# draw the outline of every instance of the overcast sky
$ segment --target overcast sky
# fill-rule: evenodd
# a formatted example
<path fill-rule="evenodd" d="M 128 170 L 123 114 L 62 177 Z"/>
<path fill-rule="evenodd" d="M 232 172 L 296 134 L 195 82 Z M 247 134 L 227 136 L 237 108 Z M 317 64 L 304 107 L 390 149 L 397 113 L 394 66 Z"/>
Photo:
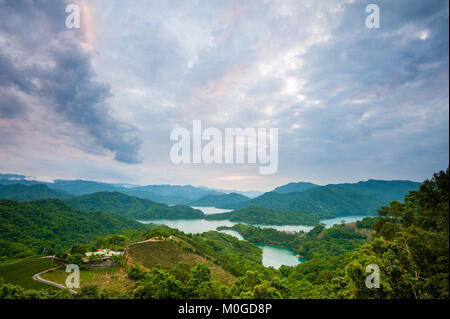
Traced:
<path fill-rule="evenodd" d="M 115 1 L 107 0 L 73 1 L 81 7 L 81 29 L 66 29 L 65 1 L 0 0 L 0 173 L 18 173 L 42 179 L 73 178 L 142 184 L 191 184 L 218 188 L 248 190 L 268 190 L 290 181 L 307 181 L 322 184 L 374 179 L 407 179 L 421 181 L 441 169 L 446 169 L 449 162 L 449 45 L 448 40 L 449 14 L 448 1 L 376 1 L 380 8 L 380 29 L 365 27 L 367 1 L 240 0 L 236 1 Z M 279 168 L 275 175 L 258 175 L 258 164 L 173 164 L 169 159 L 171 130 L 178 126 L 192 130 L 192 120 L 201 120 L 204 127 L 279 128 Z"/>

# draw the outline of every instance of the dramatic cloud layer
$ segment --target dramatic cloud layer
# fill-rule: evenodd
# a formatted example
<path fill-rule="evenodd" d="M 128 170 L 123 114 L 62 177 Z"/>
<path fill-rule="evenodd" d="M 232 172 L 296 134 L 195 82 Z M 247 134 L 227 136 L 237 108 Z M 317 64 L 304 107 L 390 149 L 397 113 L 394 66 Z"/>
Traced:
<path fill-rule="evenodd" d="M 265 190 L 289 181 L 300 180 L 327 183 L 373 178 L 422 180 L 448 165 L 449 102 L 448 81 L 448 1 L 380 1 L 381 29 L 368 29 L 365 25 L 367 1 L 310 0 L 248 1 L 71 1 L 81 6 L 81 29 L 68 30 L 65 26 L 65 3 L 58 1 L 33 2 L 0 0 L 0 170 L 39 176 L 85 178 L 143 183 L 201 184 L 215 187 Z M 174 165 L 169 161 L 170 131 L 177 126 L 191 128 L 193 120 L 202 120 L 204 127 L 279 127 L 279 172 L 271 176 L 259 176 L 257 165 Z"/>
<path fill-rule="evenodd" d="M 138 129 L 131 124 L 119 121 L 109 115 L 109 108 L 106 101 L 111 94 L 109 85 L 98 82 L 90 59 L 90 54 L 83 49 L 82 45 L 84 40 L 81 31 L 70 31 L 65 26 L 65 4 L 60 1 L 33 2 L 25 1 L 7 1 L 2 4 L 0 15 L 2 23 L 1 31 L 0 72 L 0 92 L 2 92 L 0 103 L 0 114 L 2 118 L 19 120 L 35 104 L 49 112 L 54 112 L 57 116 L 56 121 L 67 121 L 72 127 L 65 133 L 71 135 L 71 130 L 82 130 L 91 141 L 83 146 L 85 151 L 98 153 L 100 148 L 114 152 L 116 160 L 127 163 L 138 163 L 138 152 L 142 141 L 137 137 Z M 29 125 L 34 125 L 31 117 Z"/>

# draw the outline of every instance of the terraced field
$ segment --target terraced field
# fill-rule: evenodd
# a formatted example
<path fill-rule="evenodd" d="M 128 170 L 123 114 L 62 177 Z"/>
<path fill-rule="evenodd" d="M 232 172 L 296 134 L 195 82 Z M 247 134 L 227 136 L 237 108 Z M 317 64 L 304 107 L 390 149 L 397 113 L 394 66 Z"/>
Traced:
<path fill-rule="evenodd" d="M 235 278 L 234 276 L 220 267 L 212 263 L 202 256 L 186 251 L 169 241 L 155 241 L 151 242 L 147 242 L 131 246 L 128 249 L 129 254 L 133 262 L 137 263 L 149 269 L 156 265 L 169 266 L 175 266 L 180 262 L 184 262 L 194 266 L 198 263 L 204 263 L 211 267 L 211 272 L 213 279 L 227 284 L 231 284 Z"/>
<path fill-rule="evenodd" d="M 0 277 L 4 279 L 5 282 L 21 286 L 27 289 L 58 289 L 49 285 L 33 280 L 32 276 L 39 272 L 61 265 L 61 263 L 56 260 L 53 261 L 49 258 L 34 258 L 32 259 L 24 259 L 22 260 L 0 265 Z"/>

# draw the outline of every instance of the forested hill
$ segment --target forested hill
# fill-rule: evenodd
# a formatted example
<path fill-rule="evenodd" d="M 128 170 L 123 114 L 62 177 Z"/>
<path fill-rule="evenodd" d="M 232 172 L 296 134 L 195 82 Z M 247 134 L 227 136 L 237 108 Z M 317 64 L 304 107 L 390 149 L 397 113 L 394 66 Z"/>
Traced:
<path fill-rule="evenodd" d="M 380 206 L 387 205 L 391 200 L 403 201 L 403 196 L 412 190 L 416 190 L 420 185 L 420 183 L 408 181 L 386 181 L 370 180 L 366 182 L 360 182 L 352 184 L 333 184 L 308 189 L 301 192 L 285 193 L 272 192 L 266 193 L 252 200 L 236 204 L 233 208 L 239 208 L 249 206 L 257 206 L 267 208 L 285 210 L 304 211 L 317 214 L 332 215 L 336 216 L 343 215 L 375 215 L 377 210 Z"/>
<path fill-rule="evenodd" d="M 204 215 L 206 220 L 227 220 L 243 222 L 277 225 L 289 224 L 294 225 L 318 225 L 320 217 L 332 217 L 324 215 L 320 216 L 316 214 L 307 212 L 297 211 L 276 210 L 254 206 L 250 206 L 230 212 Z"/>
<path fill-rule="evenodd" d="M 234 193 L 229 194 L 211 195 L 207 195 L 197 200 L 188 203 L 192 206 L 199 206 L 204 207 L 211 206 L 219 208 L 227 208 L 231 205 L 235 205 L 249 200 L 251 199 L 240 194 Z"/>
<path fill-rule="evenodd" d="M 335 258 L 315 258 L 285 271 L 289 281 L 299 281 L 296 285 L 299 298 L 343 298 L 412 299 L 449 298 L 449 173 L 448 169 L 435 174 L 433 178 L 424 182 L 417 191 L 410 192 L 405 198 L 405 203 L 391 202 L 389 206 L 382 207 L 379 212 L 380 216 L 372 226 L 376 232 L 369 243 L 355 251 Z M 366 277 L 365 267 L 370 264 L 378 265 L 380 271 L 380 289 L 367 289 L 362 279 Z M 321 248 L 313 242 L 300 248 L 303 253 L 314 253 L 316 247 Z"/>
<path fill-rule="evenodd" d="M 163 218 L 166 219 L 179 219 L 177 218 L 190 219 L 203 218 L 203 212 L 184 205 L 180 205 L 170 206 L 139 198 L 116 192 L 100 192 L 92 194 L 75 197 L 67 200 L 67 203 L 76 208 L 88 211 L 101 211 L 118 214 L 128 217 L 142 220 L 157 219 Z"/>
<path fill-rule="evenodd" d="M 220 192 L 213 190 L 207 190 L 202 188 L 189 185 L 151 185 L 145 186 L 133 185 L 113 184 L 84 180 L 55 180 L 54 183 L 49 183 L 47 184 L 50 188 L 67 192 L 72 195 L 78 196 L 90 194 L 98 192 L 119 192 L 145 199 L 168 204 L 185 204 L 190 201 L 198 199 L 206 195 L 213 194 L 221 194 Z"/>
<path fill-rule="evenodd" d="M 9 200 L 0 200 L 0 256 L 25 256 L 44 252 L 43 248 L 60 251 L 79 243 L 86 243 L 96 238 L 110 234 L 120 233 L 126 230 L 146 227 L 134 220 L 114 214 L 110 214 L 102 212 L 91 212 L 81 211 L 73 208 L 63 201 L 56 199 L 47 199 L 29 202 L 21 202 Z"/>
<path fill-rule="evenodd" d="M 301 192 L 310 189 L 315 188 L 321 186 L 312 183 L 306 182 L 292 182 L 285 185 L 280 186 L 274 189 L 273 191 L 278 193 L 282 193 Z"/>
<path fill-rule="evenodd" d="M 0 199 L 8 199 L 20 201 L 28 201 L 51 198 L 66 199 L 70 197 L 70 195 L 64 192 L 51 189 L 45 184 L 26 185 L 20 184 L 10 184 L 8 185 L 0 185 Z"/>

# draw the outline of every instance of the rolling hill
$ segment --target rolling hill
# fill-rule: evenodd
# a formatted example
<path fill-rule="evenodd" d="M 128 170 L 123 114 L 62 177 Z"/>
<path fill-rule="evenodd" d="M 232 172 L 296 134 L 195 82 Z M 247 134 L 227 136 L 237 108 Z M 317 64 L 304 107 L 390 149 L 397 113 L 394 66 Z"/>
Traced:
<path fill-rule="evenodd" d="M 391 181 L 369 180 L 369 181 L 350 184 L 332 184 L 308 189 L 301 192 L 284 193 L 274 192 L 266 193 L 252 200 L 235 204 L 233 208 L 239 208 L 251 206 L 257 206 L 267 208 L 283 210 L 293 210 L 304 211 L 321 215 L 331 215 L 335 216 L 352 215 L 376 215 L 377 209 L 393 200 L 402 201 L 404 196 L 411 190 L 416 190 L 421 183 L 408 181 Z"/>
<path fill-rule="evenodd" d="M 87 243 L 99 237 L 111 234 L 117 234 L 126 230 L 146 228 L 141 223 L 119 215 L 102 212 L 90 212 L 78 210 L 58 199 L 48 199 L 29 202 L 21 202 L 9 200 L 0 200 L 0 256 L 25 256 L 42 253 L 43 248 L 59 251 L 80 243 Z"/>
<path fill-rule="evenodd" d="M 70 197 L 70 195 L 64 192 L 51 189 L 44 184 L 27 185 L 19 184 L 9 184 L 7 185 L 0 185 L 0 199 L 7 199 L 21 201 L 30 201 L 42 199 L 55 198 L 62 199 L 66 199 Z"/>
<path fill-rule="evenodd" d="M 67 203 L 73 207 L 81 210 L 90 211 L 103 211 L 109 213 L 113 213 L 132 218 L 141 220 L 160 219 L 179 219 L 177 218 L 192 219 L 203 218 L 204 214 L 199 210 L 194 209 L 188 206 L 180 205 L 170 206 L 143 199 L 117 192 L 99 192 L 91 194 L 75 197 L 67 200 Z"/>
<path fill-rule="evenodd" d="M 63 191 L 72 195 L 78 196 L 98 192 L 105 192 L 109 191 L 111 192 L 118 191 L 118 187 L 110 184 L 97 182 L 93 181 L 79 180 L 56 180 L 52 183 L 47 183 L 47 186 L 53 189 Z"/>
<path fill-rule="evenodd" d="M 200 187 L 196 187 L 189 185 L 150 185 L 146 186 L 130 185 L 125 186 L 121 184 L 111 184 L 85 180 L 55 180 L 54 183 L 47 183 L 48 186 L 53 189 L 63 191 L 72 195 L 78 196 L 101 192 L 119 192 L 144 199 L 155 201 L 160 203 L 171 204 L 185 204 L 190 201 L 195 200 L 207 195 L 214 194 L 223 194 L 214 190 L 208 190 Z"/>
<path fill-rule="evenodd" d="M 285 185 L 280 186 L 274 189 L 273 192 L 282 193 L 300 192 L 317 187 L 319 187 L 319 185 L 307 182 L 292 182 Z"/>
<path fill-rule="evenodd" d="M 315 225 L 319 223 L 319 215 L 307 212 L 283 210 L 276 210 L 267 208 L 263 208 L 255 206 L 250 206 L 233 211 L 224 213 L 213 214 L 205 215 L 205 219 L 210 220 L 228 220 L 242 222 L 267 224 L 276 225 L 282 225 L 286 224 L 295 225 Z"/>

